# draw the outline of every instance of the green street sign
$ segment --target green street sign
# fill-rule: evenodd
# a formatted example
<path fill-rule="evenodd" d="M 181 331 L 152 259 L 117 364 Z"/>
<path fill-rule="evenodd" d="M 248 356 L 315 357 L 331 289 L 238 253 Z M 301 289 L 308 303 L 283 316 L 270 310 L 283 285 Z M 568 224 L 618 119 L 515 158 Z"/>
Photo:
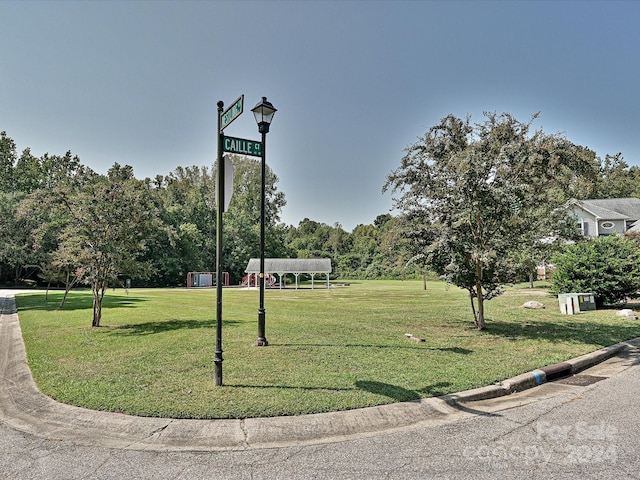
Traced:
<path fill-rule="evenodd" d="M 243 105 L 244 95 L 241 95 L 227 110 L 222 113 L 221 118 L 221 122 L 220 133 L 233 121 L 239 116 L 243 113 Z"/>
<path fill-rule="evenodd" d="M 231 153 L 261 157 L 262 149 L 262 143 L 245 139 L 223 136 L 223 151 Z"/>

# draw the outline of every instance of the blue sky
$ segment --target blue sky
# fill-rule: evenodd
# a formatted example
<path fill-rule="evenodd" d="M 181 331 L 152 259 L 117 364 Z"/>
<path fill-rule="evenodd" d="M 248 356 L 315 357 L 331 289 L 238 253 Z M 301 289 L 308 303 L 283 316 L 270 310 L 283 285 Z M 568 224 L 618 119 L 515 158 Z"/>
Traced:
<path fill-rule="evenodd" d="M 250 109 L 265 95 L 278 110 L 267 138 L 267 162 L 280 179 L 278 186 L 288 199 L 281 220 L 294 226 L 306 218 L 351 230 L 358 224 L 368 224 L 392 207 L 392 195 L 380 193 L 387 175 L 398 166 L 404 150 L 448 113 L 482 122 L 482 111 L 509 112 L 526 122 L 534 112 L 542 112 L 534 126 L 550 133 L 563 132 L 570 141 L 593 148 L 600 157 L 621 152 L 629 164 L 640 165 L 639 128 L 640 2 L 392 1 L 215 1 L 134 1 L 108 2 L 2 1 L 0 27 L 0 128 L 16 141 L 19 151 L 29 146 L 34 154 L 62 154 L 71 149 L 84 163 L 103 173 L 115 162 L 132 165 L 137 178 L 169 173 L 178 166 L 213 165 L 216 153 L 216 102 L 222 99 L 227 106 L 244 93 L 246 111 L 224 131 L 227 135 L 260 140 Z"/>

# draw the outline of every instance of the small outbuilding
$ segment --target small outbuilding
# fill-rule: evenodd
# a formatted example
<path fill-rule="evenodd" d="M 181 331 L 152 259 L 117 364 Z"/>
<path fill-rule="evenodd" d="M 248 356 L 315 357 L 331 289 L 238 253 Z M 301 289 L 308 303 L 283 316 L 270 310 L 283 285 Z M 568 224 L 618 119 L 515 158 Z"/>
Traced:
<path fill-rule="evenodd" d="M 296 290 L 299 286 L 299 274 L 309 274 L 311 277 L 311 288 L 314 289 L 314 277 L 318 274 L 324 274 L 326 277 L 326 287 L 330 288 L 330 282 L 329 278 L 332 268 L 330 259 L 298 259 L 276 258 L 264 258 L 264 274 L 274 274 L 278 276 L 278 280 L 279 288 L 282 288 L 282 280 L 285 275 L 290 273 L 294 275 L 296 280 Z M 245 270 L 248 275 L 260 273 L 260 259 L 256 258 L 251 258 Z"/>

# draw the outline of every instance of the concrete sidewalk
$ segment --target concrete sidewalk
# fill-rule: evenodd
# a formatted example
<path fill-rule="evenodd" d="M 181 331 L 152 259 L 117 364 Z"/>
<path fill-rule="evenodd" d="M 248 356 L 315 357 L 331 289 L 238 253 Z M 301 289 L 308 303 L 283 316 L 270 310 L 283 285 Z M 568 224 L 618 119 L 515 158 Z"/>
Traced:
<path fill-rule="evenodd" d="M 194 420 L 141 417 L 89 410 L 59 403 L 40 393 L 33 380 L 28 364 L 15 304 L 14 292 L 0 290 L 0 422 L 18 430 L 48 439 L 68 440 L 78 444 L 128 449 L 163 451 L 198 451 L 241 450 L 333 442 L 397 430 L 451 422 L 471 415 L 473 402 L 507 396 L 513 407 L 527 401 L 521 392 L 565 375 L 577 373 L 606 360 L 608 364 L 601 367 L 599 375 L 610 376 L 640 362 L 640 339 L 617 344 L 557 365 L 545 367 L 505 381 L 499 384 L 440 397 L 348 411 L 291 417 L 253 418 L 241 420 Z M 550 396 L 556 390 L 550 389 Z"/>

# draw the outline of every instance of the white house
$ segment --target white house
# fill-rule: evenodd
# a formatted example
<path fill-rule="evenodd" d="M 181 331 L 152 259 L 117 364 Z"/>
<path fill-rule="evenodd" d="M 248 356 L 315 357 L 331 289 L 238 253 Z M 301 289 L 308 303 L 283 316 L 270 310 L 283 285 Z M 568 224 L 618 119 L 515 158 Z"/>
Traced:
<path fill-rule="evenodd" d="M 629 232 L 640 232 L 640 198 L 615 198 L 611 199 L 572 200 L 568 202 L 567 207 L 570 214 L 574 216 L 582 233 L 586 237 L 608 236 L 616 233 L 621 234 Z M 548 279 L 549 273 L 553 271 L 553 265 L 542 263 L 538 268 L 538 280 Z"/>
<path fill-rule="evenodd" d="M 617 233 L 621 234 L 631 231 L 640 231 L 640 198 L 616 198 L 612 199 L 571 200 L 568 205 L 570 211 L 575 217 L 579 225 L 584 236 L 589 237 L 605 236 Z"/>

